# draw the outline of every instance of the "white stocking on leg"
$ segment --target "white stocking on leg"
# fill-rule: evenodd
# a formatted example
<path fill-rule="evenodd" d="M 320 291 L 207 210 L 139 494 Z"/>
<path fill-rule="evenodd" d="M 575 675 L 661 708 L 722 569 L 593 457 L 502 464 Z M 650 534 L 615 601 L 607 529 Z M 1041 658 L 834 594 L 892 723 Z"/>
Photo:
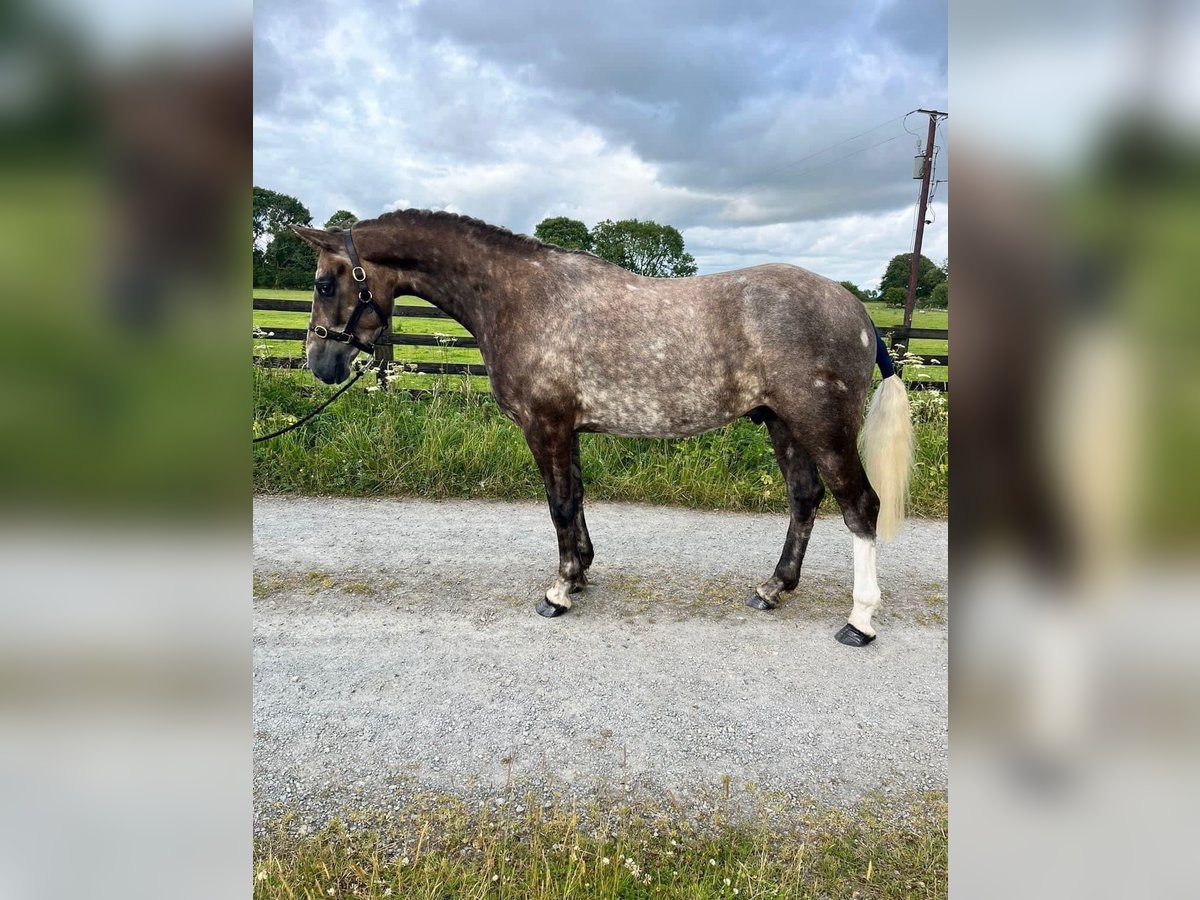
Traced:
<path fill-rule="evenodd" d="M 877 581 L 875 540 L 871 538 L 863 538 L 856 535 L 854 539 L 854 570 L 853 609 L 848 619 L 849 624 L 869 637 L 875 635 L 871 620 L 874 613 L 880 602 L 881 594 Z"/>

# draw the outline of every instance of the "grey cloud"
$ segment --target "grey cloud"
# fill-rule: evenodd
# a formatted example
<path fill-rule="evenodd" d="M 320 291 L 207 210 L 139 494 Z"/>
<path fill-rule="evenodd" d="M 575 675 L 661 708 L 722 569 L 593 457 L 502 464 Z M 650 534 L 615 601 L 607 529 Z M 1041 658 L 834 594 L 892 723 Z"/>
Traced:
<path fill-rule="evenodd" d="M 553 92 L 558 109 L 599 128 L 612 143 L 630 145 L 642 158 L 660 164 L 666 181 L 721 194 L 745 186 L 754 176 L 846 136 L 847 106 L 855 109 L 854 121 L 874 124 L 917 104 L 944 99 L 944 85 L 915 94 L 912 73 L 921 71 L 923 55 L 944 68 L 945 19 L 930 23 L 926 0 L 887 7 L 877 22 L 838 3 L 806 5 L 750 2 L 731 12 L 727 4 L 711 3 L 691 8 L 682 23 L 673 3 L 618 4 L 615 8 L 592 5 L 576 13 L 529 2 L 504 3 L 424 4 L 415 10 L 415 29 L 431 40 L 447 40 L 513 70 L 520 82 Z M 874 209 L 900 201 L 901 189 L 877 190 L 896 181 L 894 169 L 874 153 L 847 162 L 842 179 L 864 187 L 863 197 L 876 197 Z M 785 174 L 779 188 L 781 196 L 795 195 L 808 214 L 823 215 L 826 206 L 787 179 L 803 179 L 807 166 Z M 876 80 L 849 75 L 856 62 L 876 53 L 888 66 Z M 869 145 L 868 139 L 841 152 L 846 153 Z"/>
<path fill-rule="evenodd" d="M 283 95 L 286 79 L 287 81 L 283 58 L 273 42 L 264 38 L 255 40 L 253 56 L 254 83 L 253 87 L 255 112 L 259 114 L 274 110 L 278 107 Z"/>
<path fill-rule="evenodd" d="M 734 9 L 723 3 L 694 4 L 681 16 L 677 3 L 648 2 L 549 7 L 529 0 L 500 4 L 467 0 L 462 4 L 426 3 L 414 9 L 414 28 L 430 40 L 448 40 L 513 71 L 518 80 L 553 92 L 559 106 L 607 129 L 615 141 L 629 142 L 653 160 L 678 160 L 695 151 L 695 142 L 704 140 L 712 127 L 739 110 L 748 99 L 773 91 L 828 94 L 835 88 L 837 47 L 866 25 L 843 13 L 841 3 L 814 4 L 800 13 L 796 4 L 749 2 Z"/>
<path fill-rule="evenodd" d="M 764 0 L 734 4 L 703 0 L 685 9 L 656 0 L 612 6 L 445 0 L 415 4 L 262 0 L 256 4 L 256 182 L 300 197 L 321 221 L 340 206 L 373 216 L 403 199 L 414 205 L 453 208 L 526 232 L 546 214 L 568 214 L 591 222 L 603 216 L 657 218 L 685 229 L 706 225 L 728 235 L 760 225 L 880 214 L 911 207 L 917 189 L 908 177 L 914 141 L 895 123 L 805 161 L 803 157 L 918 105 L 945 104 L 944 17 L 929 0 L 906 0 L 875 13 L 874 8 L 847 9 L 844 3 L 787 4 Z M 731 242 L 704 267 L 721 266 L 740 255 Z M 873 150 L 869 144 L 898 135 L 898 139 Z"/>
<path fill-rule="evenodd" d="M 945 73 L 947 62 L 947 0 L 903 0 L 884 7 L 873 27 L 883 36 L 892 41 L 900 48 L 912 55 L 937 61 L 940 72 Z"/>

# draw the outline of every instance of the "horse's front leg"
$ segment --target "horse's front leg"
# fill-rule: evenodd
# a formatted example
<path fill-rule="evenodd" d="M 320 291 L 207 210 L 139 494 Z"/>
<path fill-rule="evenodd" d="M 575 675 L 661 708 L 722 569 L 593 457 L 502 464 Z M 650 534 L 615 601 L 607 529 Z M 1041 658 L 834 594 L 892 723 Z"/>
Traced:
<path fill-rule="evenodd" d="M 584 566 L 581 556 L 582 543 L 580 531 L 582 494 L 581 479 L 574 477 L 574 435 L 571 427 L 538 422 L 524 428 L 526 439 L 543 476 L 552 520 L 557 534 L 559 553 L 559 567 L 558 576 L 536 608 L 540 615 L 554 617 L 567 611 L 571 605 L 570 594 L 579 591 L 584 583 Z"/>

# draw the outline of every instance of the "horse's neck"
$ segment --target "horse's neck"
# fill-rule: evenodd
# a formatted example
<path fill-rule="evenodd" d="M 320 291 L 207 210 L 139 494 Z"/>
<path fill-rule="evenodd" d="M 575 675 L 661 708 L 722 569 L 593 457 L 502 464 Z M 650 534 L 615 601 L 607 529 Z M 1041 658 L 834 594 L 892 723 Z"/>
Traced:
<path fill-rule="evenodd" d="M 477 337 L 484 321 L 479 294 L 467 273 L 434 269 L 427 271 L 417 271 L 406 277 L 406 282 L 402 287 L 402 293 L 414 295 L 426 300 L 452 317 Z"/>
<path fill-rule="evenodd" d="M 487 318 L 480 286 L 488 269 L 490 249 L 482 250 L 466 240 L 447 241 L 442 233 L 423 233 L 418 229 L 407 229 L 399 235 L 382 234 L 374 239 L 379 242 L 377 253 L 383 258 L 390 259 L 402 276 L 399 293 L 415 295 L 430 302 L 459 322 L 478 338 Z"/>

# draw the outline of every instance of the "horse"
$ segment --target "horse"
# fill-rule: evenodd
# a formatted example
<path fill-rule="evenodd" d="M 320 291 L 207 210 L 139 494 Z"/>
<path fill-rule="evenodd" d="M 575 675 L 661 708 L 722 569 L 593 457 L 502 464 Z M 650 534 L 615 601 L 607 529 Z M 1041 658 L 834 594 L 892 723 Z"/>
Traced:
<path fill-rule="evenodd" d="M 330 385 L 346 380 L 357 353 L 370 350 L 389 326 L 396 296 L 421 296 L 462 324 L 477 339 L 498 408 L 520 427 L 543 478 L 559 551 L 558 574 L 536 607 L 548 619 L 564 614 L 587 583 L 595 552 L 584 518 L 579 433 L 680 438 L 713 430 L 744 416 L 766 425 L 788 493 L 790 522 L 775 572 L 754 590 L 745 605 L 763 611 L 776 608 L 783 592 L 795 590 L 818 507 L 829 487 L 854 540 L 853 609 L 835 639 L 848 646 L 866 646 L 877 637 L 871 621 L 881 596 L 876 573 L 876 537 L 892 538 L 903 520 L 913 452 L 913 433 L 906 390 L 862 303 L 841 285 L 794 265 L 770 264 L 697 277 L 645 278 L 583 251 L 563 249 L 462 215 L 405 209 L 356 223 L 345 232 L 292 225 L 294 232 L 318 251 L 312 311 L 306 342 L 308 366 L 315 377 Z M 874 366 L 883 377 L 867 406 Z"/>

